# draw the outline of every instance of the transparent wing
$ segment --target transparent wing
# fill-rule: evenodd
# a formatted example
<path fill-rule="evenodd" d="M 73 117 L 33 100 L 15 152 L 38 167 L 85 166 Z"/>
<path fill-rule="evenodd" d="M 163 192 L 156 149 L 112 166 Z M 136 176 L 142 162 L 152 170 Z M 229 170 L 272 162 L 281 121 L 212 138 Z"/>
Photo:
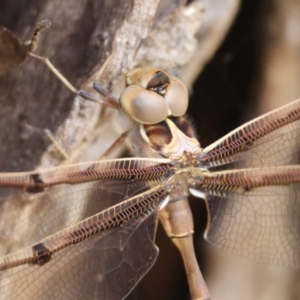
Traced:
<path fill-rule="evenodd" d="M 212 224 L 206 236 L 207 240 L 219 248 L 234 254 L 244 256 L 256 260 L 268 262 L 279 265 L 285 265 L 294 266 L 300 264 L 300 236 L 299 232 L 300 224 L 300 184 L 294 184 L 289 186 L 274 186 L 262 187 L 246 193 L 229 192 L 222 196 L 214 195 L 208 195 L 207 199 L 209 203 L 210 211 L 212 220 Z"/>
<path fill-rule="evenodd" d="M 153 264 L 157 255 L 157 249 L 154 244 L 155 222 L 157 208 L 167 195 L 161 190 L 174 172 L 168 160 L 144 159 L 119 159 L 57 168 L 41 172 L 0 174 L 0 227 L 1 256 L 0 261 L 0 299 L 51 299 L 55 298 L 68 299 L 121 299 L 126 296 Z"/>
<path fill-rule="evenodd" d="M 199 179 L 199 187 L 202 192 L 206 193 L 211 220 L 205 237 L 216 246 L 231 253 L 240 255 L 277 264 L 290 265 L 300 264 L 299 254 L 300 250 L 300 226 L 299 222 L 300 206 L 300 173 L 299 169 L 300 155 L 300 99 L 251 121 L 243 125 L 203 150 L 203 152 L 199 157 L 199 166 L 210 171 L 204 177 Z"/>
<path fill-rule="evenodd" d="M 230 133 L 211 145 L 204 149 L 199 158 L 201 167 L 209 168 L 211 171 L 222 170 L 227 170 L 241 168 L 252 168 L 265 166 L 271 166 L 292 165 L 299 164 L 300 160 L 300 99 L 253 120 L 243 125 Z"/>
<path fill-rule="evenodd" d="M 158 251 L 154 244 L 155 224 L 156 212 L 145 218 L 128 222 L 121 227 L 112 229 L 105 234 L 95 235 L 77 244 L 68 247 L 60 251 L 48 262 L 43 265 L 23 265 L 8 269 L 0 273 L 1 282 L 0 286 L 1 290 L 0 299 L 123 299 L 134 287 L 141 278 L 152 266 L 156 259 Z"/>
<path fill-rule="evenodd" d="M 234 254 L 253 259 L 280 265 L 300 266 L 300 166 L 289 166 L 287 167 L 277 167 L 261 169 L 229 171 L 219 172 L 207 178 L 199 179 L 199 188 L 205 193 L 210 213 L 210 221 L 206 233 L 206 239 L 219 248 Z"/>

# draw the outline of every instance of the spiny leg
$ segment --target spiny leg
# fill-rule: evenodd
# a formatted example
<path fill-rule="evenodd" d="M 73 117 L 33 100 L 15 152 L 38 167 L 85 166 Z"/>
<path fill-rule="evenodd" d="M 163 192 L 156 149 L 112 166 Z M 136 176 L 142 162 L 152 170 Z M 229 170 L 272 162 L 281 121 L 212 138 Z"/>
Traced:
<path fill-rule="evenodd" d="M 83 90 L 77 90 L 58 70 L 51 62 L 47 57 L 40 56 L 31 52 L 37 48 L 38 37 L 41 30 L 50 26 L 50 21 L 43 21 L 38 24 L 36 29 L 34 33 L 29 47 L 31 56 L 44 62 L 48 67 L 63 84 L 72 92 L 78 95 L 87 100 L 99 103 L 99 104 L 114 108 L 119 109 L 118 99 L 109 93 L 109 91 L 107 90 L 98 83 L 94 83 L 94 89 L 104 97 L 102 99 Z M 124 143 L 130 131 L 127 131 L 122 133 L 119 137 L 109 148 L 101 157 L 101 159 L 107 158 L 120 148 Z M 55 147 L 59 152 L 65 159 L 69 159 L 69 156 L 63 148 L 55 138 L 53 134 L 47 129 L 42 130 Z M 112 56 L 112 54 L 106 61 L 98 72 L 101 74 L 108 64 Z"/>
<path fill-rule="evenodd" d="M 51 26 L 51 22 L 48 20 L 44 20 L 40 22 L 36 25 L 36 26 L 35 30 L 29 43 L 27 46 L 27 50 L 30 54 L 31 55 L 36 50 L 38 43 L 39 36 L 42 30 Z"/>
<path fill-rule="evenodd" d="M 39 133 L 44 134 L 47 139 L 51 142 L 62 157 L 67 160 L 68 159 L 70 159 L 70 156 L 60 144 L 54 136 L 52 132 L 48 129 L 47 128 L 43 129 L 38 128 L 28 124 L 24 120 L 23 125 L 24 127 L 32 132 L 36 132 Z"/>
<path fill-rule="evenodd" d="M 83 90 L 78 90 L 62 75 L 50 61 L 48 58 L 31 53 L 31 56 L 44 62 L 55 75 L 69 90 L 87 100 L 99 103 L 99 104 L 107 106 L 112 108 L 119 109 L 119 106 L 117 98 L 109 94 L 109 92 L 103 88 L 102 89 L 107 92 L 102 94 L 103 98 L 104 99 L 102 99 L 87 92 Z"/>

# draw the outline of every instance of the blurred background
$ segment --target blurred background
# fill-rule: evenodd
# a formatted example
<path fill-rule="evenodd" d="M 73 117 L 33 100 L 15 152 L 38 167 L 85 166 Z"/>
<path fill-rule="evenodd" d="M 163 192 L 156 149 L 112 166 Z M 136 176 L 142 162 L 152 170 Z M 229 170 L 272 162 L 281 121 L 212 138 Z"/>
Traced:
<path fill-rule="evenodd" d="M 53 26 L 42 35 L 37 52 L 50 58 L 54 63 L 75 86 L 91 91 L 92 82 L 97 80 L 116 94 L 126 71 L 132 67 L 154 65 L 171 71 L 175 69 L 189 87 L 191 96 L 188 114 L 196 129 L 202 148 L 208 145 L 243 123 L 261 114 L 298 98 L 300 93 L 300 2 L 296 0 L 188 1 L 155 1 L 145 10 L 146 1 L 120 1 L 112 6 L 109 1 L 47 1 L 0 1 L 0 25 L 8 28 L 23 40 L 29 39 L 36 23 L 43 19 L 50 19 Z M 22 124 L 26 122 L 38 128 L 49 128 L 68 153 L 75 153 L 75 161 L 95 159 L 100 156 L 103 145 L 110 144 L 120 133 L 114 129 L 108 130 L 112 113 L 76 99 L 53 75 L 42 62 L 29 59 L 24 65 L 10 70 L 0 78 L 0 145 L 0 171 L 30 170 L 34 168 L 60 164 L 62 160 L 39 131 L 27 133 Z M 214 300 L 267 299 L 300 299 L 299 268 L 273 266 L 230 255 L 216 249 L 203 240 L 203 234 L 206 223 L 206 212 L 203 200 L 190 198 L 195 221 L 195 245 L 200 265 Z M 159 225 L 156 242 L 160 250 L 157 262 L 127 299 L 146 299 L 177 300 L 190 299 L 185 274 L 179 254 Z M 115 54 L 99 79 L 99 70 L 111 52 Z M 86 149 L 91 147 L 101 152 L 93 155 Z M 126 28 L 131 23 L 136 30 Z M 123 28 L 123 37 L 119 32 Z"/>
<path fill-rule="evenodd" d="M 264 0 L 255 1 L 242 0 L 236 17 L 224 41 L 211 60 L 204 68 L 193 85 L 189 109 L 189 114 L 197 130 L 198 135 L 202 148 L 210 144 L 237 127 L 253 118 L 296 99 L 300 97 L 300 1 L 290 1 Z M 195 222 L 195 243 L 197 247 L 198 258 L 212 296 L 212 300 L 285 299 L 300 299 L 300 273 L 299 268 L 280 267 L 252 261 L 221 252 L 203 240 L 202 236 L 206 223 L 206 214 L 204 205 L 197 199 L 191 199 L 191 203 Z M 165 295 L 157 294 L 150 294 L 157 291 L 161 292 L 160 288 L 151 288 L 151 283 L 145 288 L 148 299 L 189 299 L 188 288 L 186 284 L 184 270 L 176 264 L 181 259 L 171 243 L 166 240 L 162 229 L 158 232 L 157 243 L 161 251 L 157 263 L 144 280 L 156 280 L 152 287 L 163 286 L 167 276 L 169 280 Z M 186 289 L 186 292 L 179 293 L 178 288 Z M 167 274 L 162 270 L 171 269 Z"/>

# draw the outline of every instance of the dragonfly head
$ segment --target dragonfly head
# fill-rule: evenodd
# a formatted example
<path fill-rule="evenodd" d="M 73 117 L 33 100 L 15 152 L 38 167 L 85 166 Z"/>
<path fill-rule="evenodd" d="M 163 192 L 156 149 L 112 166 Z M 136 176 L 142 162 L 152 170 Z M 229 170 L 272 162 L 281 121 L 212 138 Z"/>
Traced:
<path fill-rule="evenodd" d="M 170 116 L 181 116 L 186 113 L 188 105 L 188 93 L 184 84 L 177 78 L 169 75 L 161 70 L 152 68 L 153 69 L 136 69 L 128 73 L 126 77 L 126 86 L 119 99 L 122 110 L 131 118 L 141 124 L 156 124 L 164 120 Z"/>

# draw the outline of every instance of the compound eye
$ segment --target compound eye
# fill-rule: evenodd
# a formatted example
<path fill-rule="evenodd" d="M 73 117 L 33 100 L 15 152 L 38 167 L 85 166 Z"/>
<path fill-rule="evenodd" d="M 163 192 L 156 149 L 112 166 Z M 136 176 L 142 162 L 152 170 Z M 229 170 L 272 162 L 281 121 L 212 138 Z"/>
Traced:
<path fill-rule="evenodd" d="M 139 86 L 135 85 L 127 86 L 120 96 L 120 105 L 125 114 L 136 121 L 143 124 L 155 124 L 160 122 L 166 119 L 168 115 L 168 106 L 164 98 L 156 93 L 145 89 Z"/>
<path fill-rule="evenodd" d="M 167 88 L 166 92 L 165 99 L 169 107 L 170 111 L 173 116 L 181 116 L 185 114 L 187 110 L 188 106 L 188 93 L 186 88 L 182 81 L 177 78 L 172 76 L 171 81 Z"/>

